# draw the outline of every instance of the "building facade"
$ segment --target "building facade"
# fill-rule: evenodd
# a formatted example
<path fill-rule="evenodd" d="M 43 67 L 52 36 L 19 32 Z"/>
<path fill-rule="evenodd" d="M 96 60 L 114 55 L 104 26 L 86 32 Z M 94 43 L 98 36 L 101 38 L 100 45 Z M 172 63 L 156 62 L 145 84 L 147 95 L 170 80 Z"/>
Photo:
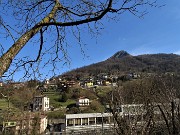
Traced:
<path fill-rule="evenodd" d="M 89 106 L 90 100 L 88 98 L 84 97 L 80 97 L 80 99 L 79 97 L 76 103 L 77 106 L 81 107 L 85 106 Z"/>
<path fill-rule="evenodd" d="M 112 114 L 110 113 L 85 113 L 81 114 L 66 114 L 65 117 L 65 131 L 66 133 L 75 132 L 73 133 L 78 132 L 88 131 L 99 130 L 107 130 L 112 129 L 114 125 L 113 118 Z"/>
<path fill-rule="evenodd" d="M 33 99 L 33 111 L 48 111 L 49 109 L 49 98 L 46 96 L 35 96 Z"/>

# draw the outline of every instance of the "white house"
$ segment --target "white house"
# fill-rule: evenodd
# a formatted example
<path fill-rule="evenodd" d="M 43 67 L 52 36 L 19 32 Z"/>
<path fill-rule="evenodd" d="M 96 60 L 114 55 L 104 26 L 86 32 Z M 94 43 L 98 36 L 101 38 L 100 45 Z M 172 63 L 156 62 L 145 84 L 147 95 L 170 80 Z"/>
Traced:
<path fill-rule="evenodd" d="M 48 111 L 49 109 L 49 98 L 46 96 L 35 96 L 33 99 L 33 111 Z"/>
<path fill-rule="evenodd" d="M 85 106 L 89 106 L 89 104 L 90 100 L 88 98 L 84 97 L 80 97 L 80 99 L 79 97 L 76 103 L 77 106 L 81 107 Z"/>
<path fill-rule="evenodd" d="M 49 79 L 46 79 L 45 82 L 45 84 L 49 84 L 50 83 Z"/>

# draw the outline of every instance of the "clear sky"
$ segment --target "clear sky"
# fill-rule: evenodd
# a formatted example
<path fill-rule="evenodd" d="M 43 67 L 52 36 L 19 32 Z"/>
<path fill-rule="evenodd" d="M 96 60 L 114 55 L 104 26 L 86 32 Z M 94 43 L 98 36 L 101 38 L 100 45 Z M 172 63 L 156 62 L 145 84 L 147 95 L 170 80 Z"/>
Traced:
<path fill-rule="evenodd" d="M 68 48 L 68 54 L 71 60 L 70 66 L 59 66 L 59 72 L 56 74 L 60 74 L 62 73 L 76 68 L 95 63 L 105 60 L 110 57 L 118 51 L 122 50 L 126 51 L 132 55 L 148 54 L 161 53 L 171 53 L 180 54 L 180 45 L 179 47 L 180 41 L 180 0 L 158 0 L 158 5 L 166 5 L 160 8 L 148 8 L 148 13 L 142 18 L 138 18 L 128 13 L 122 14 L 118 19 L 118 21 L 112 21 L 103 20 L 104 24 L 103 28 L 100 32 L 102 33 L 96 38 L 91 38 L 86 30 L 82 31 L 84 32 L 83 36 L 84 38 L 83 42 L 87 44 L 83 48 L 86 55 L 82 55 L 80 49 L 77 45 L 73 45 Z M 32 52 L 28 49 L 24 49 L 23 53 L 27 54 Z M 22 75 L 19 73 L 13 78 L 16 80 Z M 46 78 L 51 77 L 50 73 Z M 44 71 L 42 71 L 47 73 L 47 69 Z"/>
<path fill-rule="evenodd" d="M 117 22 L 112 21 L 106 22 L 100 36 L 98 36 L 97 41 L 87 38 L 87 45 L 85 49 L 86 55 L 87 53 L 88 58 L 85 58 L 79 54 L 80 52 L 74 48 L 71 51 L 70 57 L 72 58 L 72 63 L 71 61 L 70 69 L 94 63 L 105 60 L 111 56 L 118 51 L 124 50 L 133 55 L 147 54 L 158 53 L 171 53 L 180 54 L 180 0 L 159 0 L 159 4 L 164 6 L 160 8 L 149 8 L 148 13 L 142 18 L 138 18 L 130 14 L 122 14 Z"/>

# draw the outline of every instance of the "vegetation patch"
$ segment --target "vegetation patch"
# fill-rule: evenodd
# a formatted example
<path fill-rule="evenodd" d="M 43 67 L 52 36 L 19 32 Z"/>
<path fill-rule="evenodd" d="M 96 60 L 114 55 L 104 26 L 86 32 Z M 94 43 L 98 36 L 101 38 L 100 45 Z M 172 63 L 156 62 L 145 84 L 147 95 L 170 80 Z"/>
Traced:
<path fill-rule="evenodd" d="M 0 99 L 0 110 L 3 110 L 8 108 L 8 103 L 7 99 Z M 10 105 L 12 105 L 11 103 Z"/>
<path fill-rule="evenodd" d="M 61 110 L 58 110 L 50 112 L 47 113 L 47 117 L 50 119 L 55 119 L 64 118 L 64 116 L 65 112 Z"/>

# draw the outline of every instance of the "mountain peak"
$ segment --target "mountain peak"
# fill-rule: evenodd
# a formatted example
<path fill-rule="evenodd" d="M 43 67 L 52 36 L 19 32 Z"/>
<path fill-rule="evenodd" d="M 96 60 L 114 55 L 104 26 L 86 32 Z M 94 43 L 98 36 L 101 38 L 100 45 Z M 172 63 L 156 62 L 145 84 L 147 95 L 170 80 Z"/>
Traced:
<path fill-rule="evenodd" d="M 121 58 L 125 56 L 130 56 L 130 54 L 123 50 L 117 52 L 110 58 Z"/>

